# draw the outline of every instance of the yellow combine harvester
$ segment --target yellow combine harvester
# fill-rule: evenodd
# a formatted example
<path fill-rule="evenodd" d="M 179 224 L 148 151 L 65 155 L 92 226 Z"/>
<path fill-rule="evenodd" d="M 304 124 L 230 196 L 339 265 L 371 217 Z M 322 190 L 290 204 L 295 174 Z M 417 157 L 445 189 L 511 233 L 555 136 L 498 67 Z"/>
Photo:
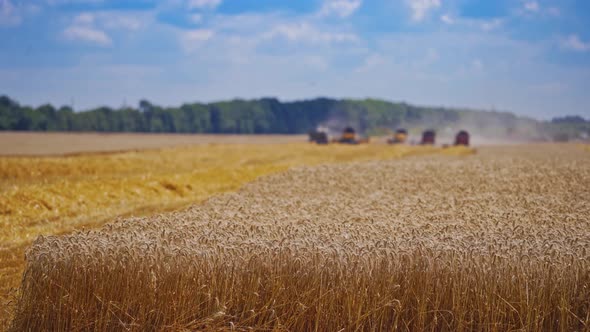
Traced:
<path fill-rule="evenodd" d="M 388 143 L 391 144 L 402 144 L 406 142 L 407 141 L 408 133 L 406 129 L 401 128 L 397 130 L 396 131 L 392 138 L 388 139 Z"/>
<path fill-rule="evenodd" d="M 342 136 L 338 139 L 332 141 L 335 143 L 346 144 L 358 144 L 369 143 L 369 138 L 363 138 L 357 139 L 356 135 L 356 131 L 351 127 L 346 127 L 343 131 L 343 132 Z"/>
<path fill-rule="evenodd" d="M 360 144 L 369 143 L 369 138 L 357 138 L 356 131 L 351 127 L 346 127 L 343 132 L 340 138 L 334 138 L 330 140 L 327 132 L 328 130 L 323 127 L 320 129 L 313 130 L 309 132 L 309 142 L 322 145 L 332 143 L 345 144 L 349 144 L 353 145 Z"/>

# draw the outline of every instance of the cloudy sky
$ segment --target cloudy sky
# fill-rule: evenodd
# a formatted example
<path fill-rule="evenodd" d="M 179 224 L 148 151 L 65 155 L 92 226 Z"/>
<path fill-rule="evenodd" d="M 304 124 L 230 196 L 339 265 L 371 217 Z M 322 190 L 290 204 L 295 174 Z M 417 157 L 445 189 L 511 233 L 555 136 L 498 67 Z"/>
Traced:
<path fill-rule="evenodd" d="M 78 109 L 104 105 L 117 107 L 146 98 L 161 105 L 177 105 L 186 102 L 273 96 L 288 100 L 320 96 L 357 98 L 374 97 L 423 105 L 455 106 L 513 111 L 518 114 L 543 118 L 576 113 L 590 118 L 590 0 L 150 0 L 0 0 L 0 94 L 6 94 L 25 104 L 38 105 L 47 101 L 57 105 L 72 104 Z"/>

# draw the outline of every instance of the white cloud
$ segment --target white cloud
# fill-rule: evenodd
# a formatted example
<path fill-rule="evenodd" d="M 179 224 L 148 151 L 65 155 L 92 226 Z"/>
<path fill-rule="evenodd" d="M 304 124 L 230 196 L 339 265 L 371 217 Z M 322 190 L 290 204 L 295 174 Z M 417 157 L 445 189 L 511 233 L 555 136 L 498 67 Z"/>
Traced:
<path fill-rule="evenodd" d="M 284 22 L 287 18 L 277 13 L 244 13 L 242 14 L 229 15 L 221 14 L 216 14 L 209 17 L 210 25 L 216 30 L 228 30 L 232 32 L 250 34 L 256 31 L 267 29 L 278 22 Z"/>
<path fill-rule="evenodd" d="M 185 31 L 181 33 L 181 44 L 183 48 L 186 52 L 192 52 L 196 50 L 202 46 L 206 42 L 212 39 L 215 34 L 214 30 L 206 29 L 195 29 L 197 30 Z"/>
<path fill-rule="evenodd" d="M 191 9 L 197 9 L 208 8 L 213 9 L 220 5 L 222 1 L 223 0 L 189 0 L 188 3 L 188 8 Z"/>
<path fill-rule="evenodd" d="M 378 53 L 375 53 L 368 55 L 365 59 L 362 65 L 356 69 L 357 74 L 358 73 L 364 73 L 369 71 L 386 63 L 386 61 L 385 57 Z"/>
<path fill-rule="evenodd" d="M 0 26 L 5 25 L 9 26 L 21 24 L 22 19 L 18 12 L 16 8 L 11 2 L 10 0 L 0 0 Z"/>
<path fill-rule="evenodd" d="M 580 52 L 585 52 L 590 51 L 590 42 L 586 42 L 582 41 L 578 35 L 572 34 L 562 41 L 562 45 L 564 48 Z"/>
<path fill-rule="evenodd" d="M 445 14 L 440 17 L 441 21 L 447 24 L 451 25 L 455 23 L 455 19 L 450 16 L 451 15 Z"/>
<path fill-rule="evenodd" d="M 94 23 L 95 18 L 93 14 L 87 13 L 81 13 L 74 18 L 74 24 L 79 25 L 89 25 Z"/>
<path fill-rule="evenodd" d="M 330 16 L 334 15 L 343 18 L 350 16 L 360 8 L 362 4 L 362 0 L 326 0 L 323 4 L 319 12 L 319 16 Z"/>
<path fill-rule="evenodd" d="M 503 23 L 504 22 L 500 19 L 492 19 L 494 20 L 485 21 L 480 24 L 481 29 L 485 31 L 491 31 L 496 29 L 500 27 Z"/>
<path fill-rule="evenodd" d="M 112 41 L 110 37 L 103 31 L 89 26 L 74 26 L 67 27 L 64 31 L 64 35 L 67 39 L 75 41 L 82 41 L 97 44 L 101 46 L 108 46 L 112 45 Z"/>
<path fill-rule="evenodd" d="M 214 31 L 206 29 L 199 29 L 190 31 L 184 33 L 185 38 L 190 41 L 194 41 L 199 42 L 206 41 L 212 38 L 214 34 Z"/>
<path fill-rule="evenodd" d="M 190 15 L 190 19 L 193 23 L 197 24 L 202 22 L 203 18 L 203 15 L 198 13 Z"/>
<path fill-rule="evenodd" d="M 98 12 L 96 13 L 81 13 L 74 17 L 72 24 L 63 31 L 63 36 L 70 41 L 81 41 L 94 44 L 101 46 L 111 46 L 113 42 L 110 36 L 105 32 L 103 28 L 110 29 L 124 29 L 135 30 L 140 27 L 140 23 L 138 19 L 132 17 L 110 12 Z"/>
<path fill-rule="evenodd" d="M 123 14 L 113 13 L 109 12 L 99 13 L 98 17 L 101 23 L 105 28 L 110 29 L 118 29 L 129 30 L 133 31 L 138 30 L 146 23 L 142 21 L 139 17 Z"/>
<path fill-rule="evenodd" d="M 555 6 L 544 6 L 543 3 L 536 0 L 520 0 L 522 6 L 514 12 L 518 16 L 522 16 L 530 18 L 533 17 L 559 17 L 562 13 L 559 7 Z"/>
<path fill-rule="evenodd" d="M 276 42 L 284 41 L 295 44 L 320 44 L 343 43 L 353 43 L 361 40 L 345 23 L 332 22 L 325 24 L 314 15 L 297 17 L 287 16 L 282 13 L 273 12 L 269 13 L 230 15 L 214 15 L 207 20 L 207 27 L 217 32 L 226 40 L 238 43 L 245 47 L 254 48 L 260 46 L 266 49 L 270 47 L 278 51 L 282 51 L 281 47 L 286 45 L 277 46 Z"/>
<path fill-rule="evenodd" d="M 74 18 L 72 26 L 79 27 L 86 27 L 96 29 L 96 26 L 107 29 L 139 30 L 144 24 L 145 17 L 142 17 L 135 15 L 124 14 L 116 12 L 97 12 L 95 13 L 81 13 Z"/>
<path fill-rule="evenodd" d="M 412 11 L 412 20 L 417 21 L 421 21 L 427 16 L 428 12 L 437 8 L 441 7 L 441 0 L 406 0 L 406 4 L 409 6 Z"/>
<path fill-rule="evenodd" d="M 279 24 L 263 35 L 264 39 L 283 38 L 291 42 L 329 43 L 337 42 L 354 42 L 358 40 L 358 38 L 355 34 L 349 33 L 327 32 L 322 31 L 308 23 L 305 22 L 301 23 Z"/>
<path fill-rule="evenodd" d="M 539 3 L 536 1 L 528 1 L 524 3 L 524 9 L 529 12 L 538 12 L 540 9 Z"/>

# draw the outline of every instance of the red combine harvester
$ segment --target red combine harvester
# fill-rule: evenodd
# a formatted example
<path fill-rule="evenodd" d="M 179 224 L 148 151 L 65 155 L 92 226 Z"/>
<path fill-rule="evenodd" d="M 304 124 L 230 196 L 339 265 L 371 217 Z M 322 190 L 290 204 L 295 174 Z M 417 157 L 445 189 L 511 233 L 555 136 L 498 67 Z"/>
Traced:
<path fill-rule="evenodd" d="M 469 141 L 470 137 L 468 132 L 464 130 L 462 130 L 456 135 L 455 146 L 469 146 Z"/>
<path fill-rule="evenodd" d="M 424 131 L 422 136 L 422 140 L 420 144 L 425 145 L 433 145 L 435 144 L 435 140 L 436 134 L 434 130 L 427 130 L 425 131 Z"/>

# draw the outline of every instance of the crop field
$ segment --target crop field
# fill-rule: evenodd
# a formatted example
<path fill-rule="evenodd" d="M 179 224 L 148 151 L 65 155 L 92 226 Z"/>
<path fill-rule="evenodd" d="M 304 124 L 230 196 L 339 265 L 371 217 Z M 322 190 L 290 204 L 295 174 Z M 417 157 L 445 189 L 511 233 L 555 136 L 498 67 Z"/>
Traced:
<path fill-rule="evenodd" d="M 179 211 L 143 217 L 121 218 L 98 229 L 37 238 L 27 251 L 25 271 L 11 330 L 170 330 L 385 331 L 396 330 L 435 331 L 589 331 L 590 326 L 590 154 L 574 145 L 539 145 L 481 148 L 476 155 L 465 149 L 440 150 L 433 148 L 370 146 L 359 147 L 294 145 L 257 153 L 256 146 L 243 155 L 235 156 L 246 147 L 223 147 L 230 161 L 211 166 L 214 171 L 255 167 L 250 175 L 237 174 L 227 187 L 195 193 L 193 189 L 181 189 L 188 201 L 209 197 L 204 202 Z M 187 150 L 159 151 L 162 172 L 147 177 L 177 179 L 170 187 L 193 181 L 192 173 Z M 72 216 L 111 208 L 121 197 L 80 210 L 72 209 Z M 122 169 L 109 164 L 91 175 L 71 172 L 71 182 Z M 249 181 L 237 191 L 214 196 L 205 194 L 231 190 Z M 61 185 L 58 179 L 49 179 L 45 186 Z M 133 174 L 146 172 L 146 161 Z M 121 182 L 123 186 L 137 186 L 137 182 Z M 20 229 L 5 237 L 19 237 Z M 190 160 L 203 155 L 203 151 L 191 155 Z M 95 186 L 109 181 L 96 179 Z M 260 172 L 260 165 L 273 166 Z M 411 158 L 393 158 L 414 153 Z M 85 200 L 95 202 L 90 193 Z"/>
<path fill-rule="evenodd" d="M 21 156 L 76 155 L 75 154 L 117 152 L 135 150 L 157 149 L 184 146 L 210 144 L 275 144 L 296 143 L 306 140 L 306 135 L 238 135 L 188 134 L 157 134 L 151 133 L 147 134 L 135 133 L 73 133 L 51 132 L 0 132 L 0 155 Z"/>
<path fill-rule="evenodd" d="M 218 136 L 223 143 L 212 144 L 213 137 L 191 137 L 197 145 L 113 153 L 76 154 L 63 156 L 64 147 L 53 147 L 54 140 L 66 135 L 73 141 L 85 142 L 90 134 L 48 134 L 46 149 L 41 149 L 44 140 L 42 134 L 28 134 L 32 146 L 27 153 L 34 155 L 15 157 L 0 157 L 0 330 L 7 325 L 13 311 L 25 263 L 24 256 L 26 249 L 38 235 L 68 234 L 75 230 L 94 229 L 116 218 L 124 216 L 148 216 L 160 212 L 180 209 L 202 201 L 215 194 L 237 190 L 243 185 L 261 176 L 284 171 L 292 167 L 354 161 L 387 160 L 413 155 L 429 154 L 464 155 L 473 153 L 471 149 L 398 146 L 394 147 L 376 144 L 357 146 L 319 146 L 292 142 L 302 137 L 262 137 Z M 114 140 L 123 139 L 122 145 L 146 147 L 144 140 L 150 135 L 116 135 L 112 137 L 103 135 L 108 140 L 91 143 L 89 151 L 111 151 Z M 12 147 L 0 153 L 9 154 L 19 145 L 21 134 L 11 134 L 3 136 L 13 140 Z M 45 155 L 49 152 L 54 156 L 34 156 L 40 154 Z"/>

